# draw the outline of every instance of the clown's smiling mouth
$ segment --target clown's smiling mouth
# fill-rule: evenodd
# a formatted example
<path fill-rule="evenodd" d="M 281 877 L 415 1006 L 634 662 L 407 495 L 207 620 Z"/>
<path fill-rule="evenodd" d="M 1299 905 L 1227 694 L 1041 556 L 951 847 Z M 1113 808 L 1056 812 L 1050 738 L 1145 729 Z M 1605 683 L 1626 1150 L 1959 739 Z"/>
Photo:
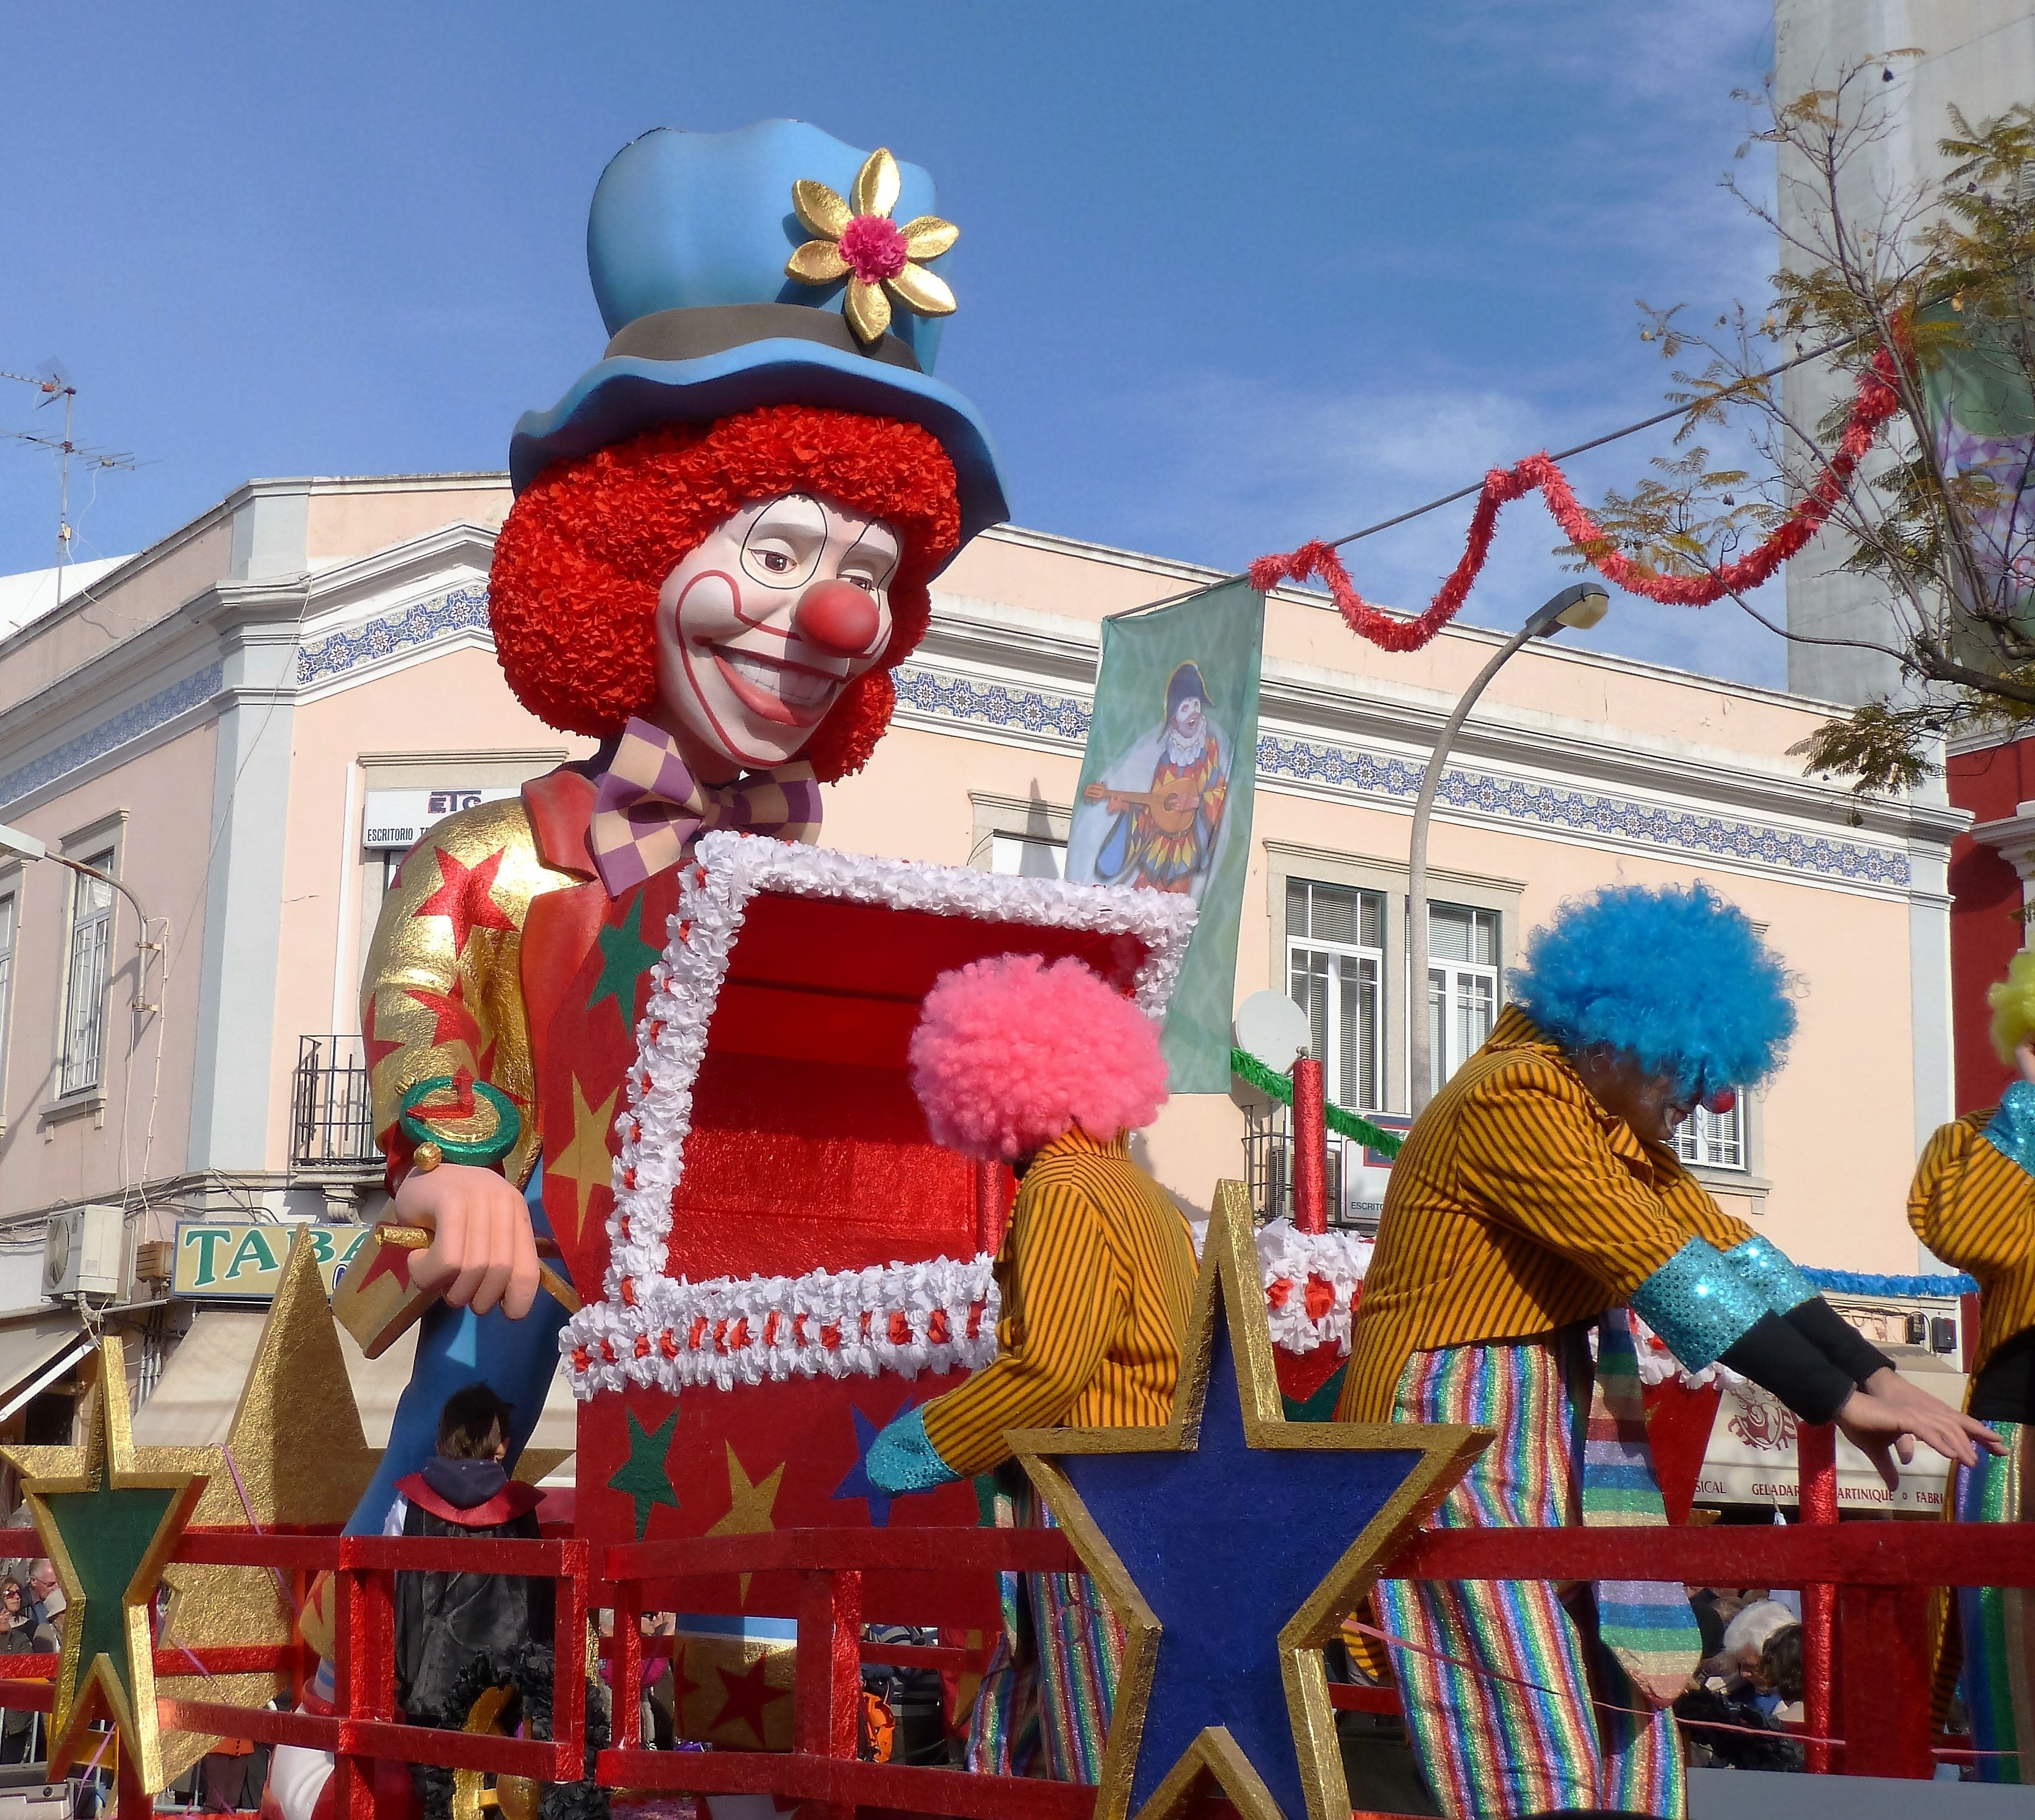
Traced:
<path fill-rule="evenodd" d="M 846 677 L 747 651 L 717 646 L 709 647 L 721 675 L 744 707 L 759 718 L 782 725 L 811 726 L 822 718 Z"/>

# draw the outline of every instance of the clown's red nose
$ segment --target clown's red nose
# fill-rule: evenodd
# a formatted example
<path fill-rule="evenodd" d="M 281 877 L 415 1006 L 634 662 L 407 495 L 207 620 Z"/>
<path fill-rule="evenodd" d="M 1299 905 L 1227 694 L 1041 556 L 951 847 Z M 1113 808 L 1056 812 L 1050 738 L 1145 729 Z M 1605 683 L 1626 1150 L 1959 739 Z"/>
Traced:
<path fill-rule="evenodd" d="M 793 625 L 798 636 L 825 650 L 845 655 L 859 654 L 867 650 L 875 636 L 880 620 L 877 603 L 866 590 L 845 581 L 834 579 L 818 582 L 805 592 L 795 610 Z"/>

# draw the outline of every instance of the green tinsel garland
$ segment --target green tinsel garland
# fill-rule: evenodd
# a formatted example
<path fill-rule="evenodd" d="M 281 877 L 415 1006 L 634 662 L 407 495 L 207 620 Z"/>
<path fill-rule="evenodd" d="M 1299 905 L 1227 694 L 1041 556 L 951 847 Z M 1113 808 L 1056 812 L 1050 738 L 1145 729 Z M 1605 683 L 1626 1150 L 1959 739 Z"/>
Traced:
<path fill-rule="evenodd" d="M 1356 1139 L 1389 1159 L 1396 1158 L 1403 1140 L 1400 1136 L 1381 1129 L 1339 1106 L 1330 1104 L 1324 1107 L 1327 1129 L 1346 1137 Z M 1291 1106 L 1293 1090 L 1290 1076 L 1280 1073 L 1241 1048 L 1232 1048 L 1231 1063 L 1233 1074 L 1281 1104 Z"/>

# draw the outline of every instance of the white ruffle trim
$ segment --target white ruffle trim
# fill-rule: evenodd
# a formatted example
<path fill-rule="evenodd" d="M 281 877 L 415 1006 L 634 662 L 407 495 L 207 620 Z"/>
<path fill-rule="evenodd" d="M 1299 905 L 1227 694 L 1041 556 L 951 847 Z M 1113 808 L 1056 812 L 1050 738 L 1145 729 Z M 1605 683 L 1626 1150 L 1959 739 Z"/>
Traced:
<path fill-rule="evenodd" d="M 633 1305 L 604 1304 L 586 1310 L 585 1331 L 566 1355 L 575 1392 L 581 1397 L 633 1382 L 672 1392 L 708 1385 L 721 1389 L 794 1377 L 873 1376 L 888 1371 L 911 1380 L 921 1371 L 980 1367 L 994 1357 L 999 1302 L 989 1255 L 961 1263 L 944 1258 L 835 1273 L 822 1270 L 798 1277 L 723 1278 L 701 1283 L 661 1277 L 649 1280 Z"/>
<path fill-rule="evenodd" d="M 675 1296 L 748 1293 L 735 1279 L 696 1286 L 664 1276 L 671 1213 L 708 1027 L 750 900 L 763 892 L 846 901 L 1009 925 L 1130 935 L 1147 949 L 1133 985 L 1135 1000 L 1149 1016 L 1164 1012 L 1193 929 L 1195 907 L 1185 895 L 1078 885 L 895 861 L 720 831 L 702 837 L 679 876 L 679 899 L 638 1031 L 638 1057 L 626 1080 L 629 1109 L 620 1114 L 604 1300 L 585 1306 L 561 1333 L 560 1345 L 576 1396 L 632 1383 L 675 1389 L 684 1382 L 755 1382 L 803 1370 L 788 1359 L 780 1371 L 769 1348 L 750 1378 L 738 1364 L 689 1378 L 679 1372 L 692 1347 L 666 1357 L 665 1334 L 680 1318 Z M 881 1358 L 868 1370 L 922 1368 L 909 1340 L 897 1350 L 898 1365 Z M 942 1260 L 876 1272 L 969 1269 Z M 879 1310 L 885 1318 L 916 1303 L 907 1297 Z M 740 1351 L 745 1358 L 762 1343 L 753 1332 Z M 772 1281 L 804 1285 L 818 1280 L 815 1276 Z M 687 1334 L 698 1316 L 683 1315 Z"/>
<path fill-rule="evenodd" d="M 1257 1249 L 1266 1283 L 1271 1336 L 1276 1347 L 1303 1355 L 1325 1345 L 1333 1345 L 1341 1356 L 1349 1353 L 1353 1314 L 1374 1248 L 1371 1241 L 1351 1233 L 1303 1234 L 1284 1217 L 1270 1222 L 1256 1233 Z"/>
<path fill-rule="evenodd" d="M 1674 1380 L 1691 1390 L 1717 1385 L 1729 1389 L 1747 1382 L 1741 1376 L 1719 1362 L 1693 1373 L 1683 1365 L 1667 1344 L 1634 1312 L 1630 1314 L 1638 1365 L 1642 1384 L 1649 1387 Z"/>

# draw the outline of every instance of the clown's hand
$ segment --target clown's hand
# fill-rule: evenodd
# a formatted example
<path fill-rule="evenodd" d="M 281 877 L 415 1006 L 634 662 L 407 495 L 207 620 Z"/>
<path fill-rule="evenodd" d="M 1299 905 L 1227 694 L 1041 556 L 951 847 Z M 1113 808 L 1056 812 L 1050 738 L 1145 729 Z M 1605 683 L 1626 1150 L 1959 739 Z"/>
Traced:
<path fill-rule="evenodd" d="M 499 1304 L 513 1320 L 528 1314 L 539 1289 L 539 1264 L 528 1207 L 521 1193 L 494 1170 L 446 1162 L 429 1171 L 413 1170 L 404 1178 L 394 1197 L 394 1211 L 402 1222 L 432 1229 L 434 1242 L 410 1260 L 409 1281 L 421 1291 L 440 1291 L 447 1303 L 484 1314 Z"/>
<path fill-rule="evenodd" d="M 886 1426 L 871 1444 L 863 1467 L 867 1478 L 880 1491 L 893 1497 L 932 1490 L 961 1477 L 937 1453 L 927 1435 L 922 1407 L 915 1407 Z"/>

